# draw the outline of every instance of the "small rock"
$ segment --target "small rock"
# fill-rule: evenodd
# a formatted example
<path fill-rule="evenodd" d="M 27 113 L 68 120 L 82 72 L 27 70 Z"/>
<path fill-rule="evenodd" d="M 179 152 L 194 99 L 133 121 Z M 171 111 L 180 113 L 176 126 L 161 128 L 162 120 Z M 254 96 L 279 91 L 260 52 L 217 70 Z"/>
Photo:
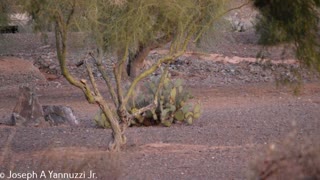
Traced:
<path fill-rule="evenodd" d="M 45 120 L 52 126 L 65 125 L 70 125 L 72 126 L 79 125 L 79 121 L 76 118 L 73 113 L 73 111 L 70 107 L 59 105 L 45 105 L 44 107 L 43 105 L 44 116 Z"/>
<path fill-rule="evenodd" d="M 54 70 L 56 70 L 58 68 L 57 65 L 53 64 L 52 63 L 49 67 L 49 69 Z"/>

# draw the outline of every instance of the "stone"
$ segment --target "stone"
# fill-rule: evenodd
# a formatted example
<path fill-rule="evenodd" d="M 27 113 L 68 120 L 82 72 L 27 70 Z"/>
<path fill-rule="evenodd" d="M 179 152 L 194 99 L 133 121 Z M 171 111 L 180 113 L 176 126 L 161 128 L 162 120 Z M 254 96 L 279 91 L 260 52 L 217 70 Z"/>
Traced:
<path fill-rule="evenodd" d="M 43 114 L 43 110 L 41 105 L 39 102 L 38 98 L 33 89 L 27 86 L 20 86 L 19 89 L 19 97 L 15 107 L 12 114 L 11 119 L 12 125 L 21 126 L 37 127 L 38 126 L 47 126 L 48 123 L 44 121 Z"/>
<path fill-rule="evenodd" d="M 39 102 L 38 98 L 33 89 L 27 86 L 19 86 L 19 97 L 15 107 L 11 116 L 11 124 L 16 126 L 27 127 L 45 127 L 52 126 L 65 125 L 74 126 L 79 125 L 79 122 L 74 115 L 73 111 L 70 107 L 59 105 L 50 105 L 42 106 Z"/>
<path fill-rule="evenodd" d="M 43 106 L 44 116 L 45 120 L 52 126 L 65 125 L 75 126 L 79 125 L 79 121 L 76 118 L 73 113 L 73 111 L 70 107 L 59 105 L 45 105 Z"/>
<path fill-rule="evenodd" d="M 55 70 L 59 68 L 58 65 L 52 64 L 48 67 L 48 68 L 52 70 Z"/>

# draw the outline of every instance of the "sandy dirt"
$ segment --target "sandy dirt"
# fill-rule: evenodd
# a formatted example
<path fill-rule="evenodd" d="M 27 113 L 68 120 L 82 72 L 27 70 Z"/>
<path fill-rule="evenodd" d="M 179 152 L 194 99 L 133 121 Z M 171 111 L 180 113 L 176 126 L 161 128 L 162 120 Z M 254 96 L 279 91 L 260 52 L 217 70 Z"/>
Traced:
<path fill-rule="evenodd" d="M 95 105 L 88 104 L 77 89 L 66 85 L 55 91 L 48 89 L 39 90 L 39 97 L 42 104 L 58 104 L 67 105 L 73 108 L 76 116 L 80 119 L 81 123 L 79 127 L 22 128 L 0 125 L 1 164 L 5 166 L 0 171 L 13 170 L 17 172 L 23 172 L 42 169 L 39 164 L 56 167 L 56 171 L 64 172 L 67 168 L 63 166 L 71 167 L 84 163 L 88 166 L 83 169 L 96 171 L 102 180 L 107 176 L 119 179 L 246 179 L 249 169 L 249 164 L 258 155 L 260 150 L 265 149 L 271 144 L 286 138 L 288 134 L 294 130 L 298 131 L 297 140 L 307 137 L 319 138 L 320 118 L 320 87 L 318 82 L 304 85 L 301 95 L 294 96 L 291 89 L 278 89 L 272 84 L 263 84 L 221 87 L 217 88 L 191 88 L 196 100 L 201 100 L 203 107 L 203 115 L 191 126 L 177 124 L 170 128 L 160 127 L 134 127 L 127 130 L 128 143 L 118 159 L 108 158 L 117 162 L 110 165 L 110 161 L 106 158 L 100 162 L 104 166 L 93 166 L 101 160 L 97 157 L 110 157 L 106 151 L 110 138 L 111 131 L 95 128 L 92 118 L 97 109 Z M 2 97 L 0 105 L 2 119 L 7 119 L 16 101 L 15 93 L 11 90 L 1 90 Z M 104 168 L 111 169 L 109 174 L 105 172 Z M 69 162 L 65 160 L 76 159 L 77 161 Z M 93 163 L 89 160 L 98 159 Z M 92 165 L 88 165 L 90 161 Z"/>

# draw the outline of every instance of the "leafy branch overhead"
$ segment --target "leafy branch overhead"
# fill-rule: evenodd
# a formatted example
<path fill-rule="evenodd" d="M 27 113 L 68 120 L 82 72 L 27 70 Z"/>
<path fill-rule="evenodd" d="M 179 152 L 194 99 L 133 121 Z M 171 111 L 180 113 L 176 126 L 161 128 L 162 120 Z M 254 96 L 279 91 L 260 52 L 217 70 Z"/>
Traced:
<path fill-rule="evenodd" d="M 180 1 L 164 0 L 160 3 L 156 0 L 136 0 L 134 1 L 128 1 L 121 6 L 105 1 L 97 1 L 94 3 L 90 3 L 92 11 L 88 12 L 88 20 L 95 25 L 91 27 L 98 28 L 103 38 L 105 47 L 117 50 L 122 49 L 128 44 L 131 51 L 137 51 L 140 45 L 146 46 L 157 42 L 157 40 L 166 37 L 174 36 L 174 39 L 183 39 L 190 30 L 197 32 L 210 20 L 210 18 L 218 14 L 223 5 L 222 0 L 214 1 L 204 0 L 198 1 L 190 0 Z"/>
<path fill-rule="evenodd" d="M 268 45 L 271 45 L 283 42 L 295 43 L 296 55 L 299 60 L 310 67 L 320 72 L 319 38 L 319 14 L 320 0 L 307 0 L 309 1 L 301 0 L 251 0 L 254 2 L 254 6 L 258 8 L 262 15 L 257 25 L 257 31 L 261 34 L 260 39 L 261 43 Z"/>

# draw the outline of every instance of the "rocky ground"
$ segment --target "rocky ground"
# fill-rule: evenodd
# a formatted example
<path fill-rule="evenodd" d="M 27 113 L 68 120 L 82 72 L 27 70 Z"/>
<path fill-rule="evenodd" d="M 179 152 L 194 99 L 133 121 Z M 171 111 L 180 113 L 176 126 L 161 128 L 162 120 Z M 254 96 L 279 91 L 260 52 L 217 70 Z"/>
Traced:
<path fill-rule="evenodd" d="M 39 175 L 42 171 L 53 170 L 57 172 L 86 172 L 87 180 L 91 170 L 97 174 L 98 179 L 244 179 L 254 176 L 250 170 L 258 159 L 268 160 L 268 156 L 262 156 L 264 151 L 281 146 L 287 146 L 283 142 L 293 133 L 295 143 L 302 144 L 309 140 L 315 145 L 320 137 L 320 111 L 320 87 L 318 77 L 306 69 L 300 67 L 291 51 L 283 52 L 283 46 L 269 49 L 263 60 L 256 60 L 256 54 L 263 48 L 256 43 L 258 38 L 248 24 L 247 17 L 254 17 L 255 13 L 244 14 L 240 11 L 230 15 L 233 19 L 230 27 L 238 31 L 222 31 L 200 47 L 191 46 L 187 53 L 175 61 L 170 67 L 170 71 L 174 78 L 182 78 L 195 97 L 193 101 L 201 100 L 203 109 L 202 117 L 191 126 L 177 124 L 169 128 L 161 127 L 135 127 L 127 129 L 128 144 L 120 155 L 106 152 L 111 136 L 111 131 L 97 128 L 92 120 L 98 106 L 88 104 L 79 90 L 69 85 L 61 76 L 54 49 L 54 41 L 51 33 L 47 38 L 32 34 L 12 34 L 0 35 L 0 97 L 0 179 L 3 172 L 8 175 L 9 171 L 22 173 L 36 171 Z M 81 125 L 74 127 L 63 126 L 40 128 L 30 127 L 26 128 L 9 126 L 10 116 L 17 100 L 18 87 L 23 84 L 35 85 L 41 105 L 64 105 L 72 107 Z M 87 77 L 84 69 L 76 67 L 76 63 L 85 58 L 88 51 L 84 45 L 91 42 L 80 33 L 74 33 L 69 41 L 70 49 L 68 66 L 73 74 L 83 78 Z M 151 62 L 163 55 L 166 49 L 159 49 L 152 52 L 148 58 Z M 276 82 L 298 82 L 300 78 L 305 86 L 276 86 Z M 285 179 L 299 179 L 304 172 L 297 170 L 289 173 Z M 104 63 L 108 68 L 114 63 L 112 57 L 106 59 Z M 245 25 L 242 30 L 238 28 L 240 22 Z M 101 79 L 99 73 L 95 72 L 96 79 Z M 302 169 L 299 165 L 288 165 L 289 169 L 297 166 Z M 295 87 L 300 87 L 299 91 L 295 91 Z"/>

